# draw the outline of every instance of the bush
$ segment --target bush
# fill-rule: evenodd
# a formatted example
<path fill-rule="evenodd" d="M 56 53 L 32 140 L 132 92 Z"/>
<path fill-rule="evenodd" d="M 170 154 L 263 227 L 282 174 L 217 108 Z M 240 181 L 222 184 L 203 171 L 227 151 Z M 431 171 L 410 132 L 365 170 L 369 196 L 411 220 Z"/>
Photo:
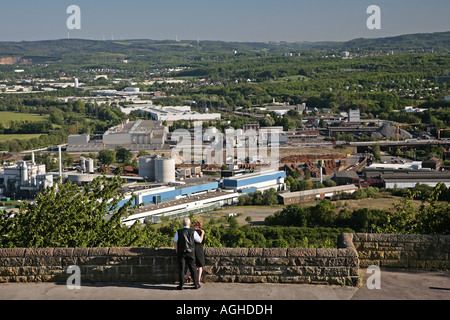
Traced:
<path fill-rule="evenodd" d="M 315 206 L 307 207 L 301 207 L 298 205 L 289 205 L 282 210 L 272 215 L 268 216 L 265 220 L 266 225 L 275 226 L 318 227 L 341 228 L 347 227 L 358 232 L 367 232 L 409 234 L 409 233 L 426 234 L 450 234 L 450 204 L 444 200 L 448 198 L 448 190 L 445 185 L 441 183 L 430 190 L 426 187 L 422 189 L 427 192 L 422 204 L 417 206 L 406 198 L 402 199 L 399 204 L 396 204 L 392 210 L 368 209 L 369 208 L 358 209 L 351 212 L 346 209 L 341 210 L 336 214 L 334 210 L 334 205 L 328 200 L 324 200 Z M 369 188 L 364 191 L 364 195 L 377 195 L 378 190 Z M 413 197 L 418 195 L 408 192 Z M 415 189 L 419 190 L 420 186 Z"/>
<path fill-rule="evenodd" d="M 379 193 L 379 189 L 375 187 L 369 187 L 367 188 L 359 189 L 354 192 L 353 194 L 353 198 L 356 199 L 374 198 L 378 197 Z"/>
<path fill-rule="evenodd" d="M 242 206 L 249 205 L 258 205 L 271 206 L 276 205 L 279 203 L 278 196 L 278 192 L 273 188 L 269 189 L 264 191 L 265 192 L 257 191 L 252 193 L 246 194 L 244 194 L 238 197 L 238 205 Z"/>

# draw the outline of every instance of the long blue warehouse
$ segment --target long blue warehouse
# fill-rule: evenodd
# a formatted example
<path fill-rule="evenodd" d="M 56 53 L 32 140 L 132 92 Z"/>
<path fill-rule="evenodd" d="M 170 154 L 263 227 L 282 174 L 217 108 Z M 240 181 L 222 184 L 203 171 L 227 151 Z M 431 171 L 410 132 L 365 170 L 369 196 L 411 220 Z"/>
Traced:
<path fill-rule="evenodd" d="M 273 184 L 274 185 L 279 185 L 284 184 L 284 179 L 286 175 L 284 171 L 269 171 L 265 172 L 264 171 L 251 174 L 245 174 L 241 176 L 236 176 L 223 179 L 223 188 L 228 189 L 242 189 L 250 187 L 255 187 L 259 190 L 259 187 Z"/>

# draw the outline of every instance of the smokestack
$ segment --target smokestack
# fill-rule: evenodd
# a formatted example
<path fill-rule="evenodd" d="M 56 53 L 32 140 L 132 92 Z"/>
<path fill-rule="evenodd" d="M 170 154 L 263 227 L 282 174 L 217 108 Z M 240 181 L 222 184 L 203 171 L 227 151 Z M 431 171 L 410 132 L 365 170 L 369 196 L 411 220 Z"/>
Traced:
<path fill-rule="evenodd" d="M 62 159 L 61 146 L 58 146 L 59 156 L 59 175 L 61 178 L 62 180 Z"/>
<path fill-rule="evenodd" d="M 34 152 L 32 152 L 31 157 L 32 157 L 31 159 L 33 166 L 35 163 L 35 157 Z"/>
<path fill-rule="evenodd" d="M 318 163 L 318 164 L 320 171 L 320 183 L 323 183 L 323 168 L 324 162 L 323 160 L 319 160 Z"/>

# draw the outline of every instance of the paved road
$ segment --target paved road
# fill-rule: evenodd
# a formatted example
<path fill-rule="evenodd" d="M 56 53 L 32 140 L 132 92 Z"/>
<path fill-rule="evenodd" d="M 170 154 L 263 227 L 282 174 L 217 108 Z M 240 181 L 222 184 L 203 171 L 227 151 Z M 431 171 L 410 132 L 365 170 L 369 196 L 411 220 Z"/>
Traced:
<path fill-rule="evenodd" d="M 200 289 L 196 290 L 187 285 L 183 291 L 176 290 L 176 284 L 118 283 L 106 283 L 88 284 L 82 283 L 80 289 L 69 290 L 65 284 L 45 283 L 12 283 L 0 284 L 0 300 L 153 300 L 157 301 L 166 300 L 188 300 L 193 301 L 210 300 L 222 301 L 245 300 L 382 300 L 450 300 L 450 272 L 429 272 L 411 271 L 405 272 L 381 270 L 379 279 L 380 289 L 369 289 L 367 285 L 367 279 L 373 275 L 361 269 L 364 285 L 358 288 L 352 287 L 293 284 L 246 284 L 224 283 L 205 283 Z"/>

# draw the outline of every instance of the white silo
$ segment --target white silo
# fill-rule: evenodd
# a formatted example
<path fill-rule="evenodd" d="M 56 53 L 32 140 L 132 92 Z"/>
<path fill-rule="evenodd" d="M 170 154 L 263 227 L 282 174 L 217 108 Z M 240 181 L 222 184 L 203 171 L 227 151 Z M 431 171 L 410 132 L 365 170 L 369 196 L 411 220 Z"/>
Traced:
<path fill-rule="evenodd" d="M 86 172 L 90 173 L 94 173 L 94 160 L 90 158 L 87 158 L 86 161 Z"/>
<path fill-rule="evenodd" d="M 171 158 L 160 158 L 154 160 L 155 164 L 155 181 L 160 182 L 166 182 L 164 183 L 176 181 L 175 180 L 175 160 Z"/>
<path fill-rule="evenodd" d="M 20 172 L 20 185 L 23 186 L 27 186 L 29 182 L 28 181 L 28 169 L 27 165 L 25 161 L 20 161 L 18 164 L 18 165 Z"/>
<path fill-rule="evenodd" d="M 154 181 L 155 179 L 155 168 L 154 157 L 149 156 L 147 157 L 139 157 L 139 177 L 143 177 L 149 179 L 147 180 Z"/>
<path fill-rule="evenodd" d="M 81 156 L 80 159 L 80 169 L 82 173 L 86 171 L 86 160 L 85 158 Z"/>

